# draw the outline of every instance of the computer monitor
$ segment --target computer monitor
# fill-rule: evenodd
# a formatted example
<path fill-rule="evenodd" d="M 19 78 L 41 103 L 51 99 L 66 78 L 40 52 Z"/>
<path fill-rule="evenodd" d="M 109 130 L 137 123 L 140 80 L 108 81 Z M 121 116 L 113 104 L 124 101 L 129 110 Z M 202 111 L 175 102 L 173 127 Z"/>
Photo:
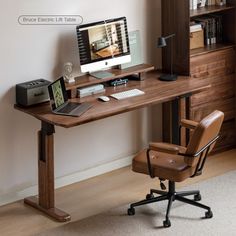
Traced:
<path fill-rule="evenodd" d="M 80 60 L 81 72 L 94 72 L 108 68 L 118 65 L 132 61 L 131 60 L 130 50 L 129 43 L 127 25 L 126 17 L 121 17 L 119 18 L 111 19 L 92 23 L 76 26 L 79 51 Z"/>

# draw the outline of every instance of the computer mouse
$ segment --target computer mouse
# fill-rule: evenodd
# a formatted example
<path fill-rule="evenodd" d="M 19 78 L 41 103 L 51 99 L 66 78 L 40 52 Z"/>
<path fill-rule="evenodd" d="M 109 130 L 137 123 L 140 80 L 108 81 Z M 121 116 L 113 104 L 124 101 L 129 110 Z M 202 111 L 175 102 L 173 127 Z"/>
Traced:
<path fill-rule="evenodd" d="M 104 102 L 106 102 L 110 101 L 110 98 L 106 96 L 100 96 L 98 99 Z"/>

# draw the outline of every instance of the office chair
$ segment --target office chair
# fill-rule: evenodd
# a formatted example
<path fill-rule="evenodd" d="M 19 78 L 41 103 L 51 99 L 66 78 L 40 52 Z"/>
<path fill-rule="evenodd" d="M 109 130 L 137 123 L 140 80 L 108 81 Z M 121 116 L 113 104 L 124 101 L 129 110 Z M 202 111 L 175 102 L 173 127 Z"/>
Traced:
<path fill-rule="evenodd" d="M 149 148 L 142 151 L 136 156 L 133 158 L 132 165 L 132 170 L 135 172 L 146 174 L 152 178 L 159 177 L 161 188 L 162 190 L 151 189 L 149 194 L 146 195 L 146 199 L 135 203 L 130 204 L 130 208 L 128 210 L 128 215 L 135 215 L 135 207 L 164 200 L 168 200 L 168 202 L 165 220 L 163 222 L 163 227 L 170 227 L 171 223 L 169 219 L 169 215 L 172 203 L 176 200 L 208 210 L 205 213 L 205 218 L 212 218 L 213 214 L 210 207 L 197 202 L 201 200 L 200 190 L 176 192 L 175 187 L 175 182 L 181 182 L 188 178 L 197 176 L 202 174 L 202 172 L 207 156 L 213 148 L 219 136 L 219 132 L 225 115 L 220 111 L 216 110 L 207 116 L 199 122 L 183 119 L 180 123 L 180 128 L 184 127 L 193 131 L 187 147 L 185 147 L 167 143 L 150 143 Z M 168 191 L 161 191 L 165 189 L 164 180 L 168 180 Z M 193 200 L 184 197 L 193 195 Z M 154 196 L 154 194 L 158 194 L 162 196 Z"/>

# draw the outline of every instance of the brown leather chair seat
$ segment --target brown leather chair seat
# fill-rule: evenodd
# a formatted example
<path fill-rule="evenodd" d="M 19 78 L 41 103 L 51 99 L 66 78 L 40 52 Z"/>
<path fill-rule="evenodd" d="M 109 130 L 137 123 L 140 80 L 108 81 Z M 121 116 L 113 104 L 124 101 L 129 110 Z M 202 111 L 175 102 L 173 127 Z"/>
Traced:
<path fill-rule="evenodd" d="M 150 153 L 152 167 L 153 169 L 153 174 L 164 180 L 166 179 L 177 182 L 180 182 L 188 178 L 189 178 L 189 176 L 193 175 L 195 170 L 195 166 L 188 166 L 184 160 L 183 156 L 168 154 L 162 152 L 152 151 Z M 132 164 L 132 170 L 135 172 L 146 174 L 148 175 L 149 173 L 147 165 L 147 149 L 144 149 L 133 159 Z"/>

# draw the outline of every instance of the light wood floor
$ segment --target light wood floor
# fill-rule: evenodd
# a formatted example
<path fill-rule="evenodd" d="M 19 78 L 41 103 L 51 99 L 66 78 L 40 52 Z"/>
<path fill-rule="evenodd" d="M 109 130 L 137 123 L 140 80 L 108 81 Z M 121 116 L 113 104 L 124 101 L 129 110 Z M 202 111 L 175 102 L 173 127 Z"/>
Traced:
<path fill-rule="evenodd" d="M 150 188 L 159 188 L 159 183 L 158 179 L 151 179 L 147 176 L 141 174 L 133 173 L 129 166 L 109 173 L 56 190 L 56 206 L 61 209 L 71 214 L 72 222 L 93 215 L 94 215 L 112 208 L 133 202 L 144 198 L 144 197 Z M 10 204 L 0 207 L 0 235 L 3 236 L 9 235 L 14 236 L 23 236 L 32 235 L 52 228 L 61 226 L 64 223 L 59 223 L 52 220 L 34 209 L 23 204 L 23 200 L 15 203 Z M 220 175 L 232 170 L 236 170 L 236 149 L 209 157 L 203 175 L 189 180 L 181 184 L 177 185 L 177 187 L 189 184 Z"/>

